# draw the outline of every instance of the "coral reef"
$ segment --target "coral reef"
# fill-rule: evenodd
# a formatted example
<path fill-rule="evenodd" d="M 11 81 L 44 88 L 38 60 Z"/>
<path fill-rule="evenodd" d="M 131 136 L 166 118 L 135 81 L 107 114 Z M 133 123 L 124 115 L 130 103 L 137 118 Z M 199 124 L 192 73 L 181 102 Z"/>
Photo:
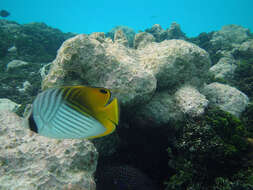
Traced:
<path fill-rule="evenodd" d="M 135 50 L 125 47 L 118 43 L 114 43 L 106 38 L 101 42 L 93 38 L 86 35 L 79 35 L 66 41 L 59 50 L 56 58 L 48 75 L 43 82 L 43 89 L 50 87 L 68 83 L 75 84 L 86 84 L 94 86 L 101 86 L 113 89 L 120 89 L 119 93 L 115 93 L 120 100 L 123 106 L 131 107 L 142 104 L 150 100 L 156 89 L 167 89 L 187 83 L 192 83 L 197 86 L 202 84 L 210 65 L 210 61 L 207 53 L 203 50 L 193 44 L 180 40 L 170 40 L 159 43 L 151 43 L 144 48 Z M 198 81 L 194 79 L 199 78 Z M 129 93 L 124 93 L 124 91 Z"/>
<path fill-rule="evenodd" d="M 134 48 L 136 49 L 145 47 L 146 45 L 152 42 L 155 42 L 155 38 L 153 37 L 154 36 L 146 32 L 140 32 L 142 33 L 138 33 L 135 35 L 134 44 Z"/>
<path fill-rule="evenodd" d="M 245 47 L 249 45 L 249 43 L 244 44 L 243 42 L 245 42 L 251 39 L 252 39 L 252 35 L 249 30 L 238 25 L 225 25 L 227 26 L 223 26 L 221 30 L 213 32 L 207 33 L 201 33 L 198 37 L 187 39 L 188 40 L 198 45 L 209 53 L 213 64 L 217 63 L 221 57 L 224 57 L 224 52 L 226 52 L 226 54 L 230 54 L 235 55 L 238 53 L 238 49 L 243 43 Z"/>
<path fill-rule="evenodd" d="M 0 47 L 0 58 L 2 58 L 7 55 L 8 51 L 8 49 L 14 45 L 15 37 L 15 35 L 19 33 L 20 29 L 20 25 L 17 23 L 12 21 L 8 21 L 3 19 L 0 19 L 0 38 L 1 42 Z"/>
<path fill-rule="evenodd" d="M 1 42 L 0 47 L 0 89 L 1 87 L 0 97 L 10 99 L 15 102 L 24 105 L 32 102 L 33 98 L 30 97 L 36 96 L 41 85 L 41 77 L 38 70 L 56 57 L 57 50 L 64 41 L 74 35 L 70 33 L 66 34 L 57 29 L 54 29 L 42 23 L 33 23 L 22 25 L 11 21 L 0 19 L 0 38 Z M 21 106 L 18 112 L 21 116 L 25 106 Z"/>
<path fill-rule="evenodd" d="M 0 39 L 4 42 L 0 44 L 1 53 L 0 57 L 8 61 L 15 59 L 19 59 L 24 61 L 33 62 L 47 62 L 51 61 L 55 58 L 56 52 L 62 43 L 63 41 L 75 35 L 69 33 L 67 34 L 62 33 L 60 30 L 52 28 L 43 23 L 33 23 L 22 25 L 18 25 L 20 24 L 14 22 L 0 19 Z M 17 52 L 8 52 L 9 47 L 10 48 L 12 47 L 15 46 Z"/>
<path fill-rule="evenodd" d="M 238 117 L 239 117 L 242 112 L 244 111 L 247 106 L 249 102 L 249 98 L 242 92 L 233 87 L 219 83 L 215 82 L 208 85 L 203 88 L 202 93 L 205 95 L 212 105 L 217 106 L 221 109 L 230 113 Z"/>
<path fill-rule="evenodd" d="M 143 105 L 138 107 L 135 112 L 134 116 L 132 116 L 137 122 L 144 126 L 149 126 L 151 125 L 156 126 L 160 126 L 174 120 L 179 120 L 183 118 L 183 114 L 179 110 L 179 108 L 176 103 L 175 96 L 168 93 L 170 92 L 166 91 L 161 91 L 163 92 L 156 93 L 153 97 L 151 101 L 146 104 Z"/>
<path fill-rule="evenodd" d="M 95 190 L 93 178 L 93 174 L 95 171 L 97 162 L 98 154 L 93 144 L 87 140 L 69 140 L 61 141 L 42 137 L 35 134 L 31 136 L 28 130 L 21 127 L 22 119 L 15 114 L 5 110 L 0 112 L 0 119 L 1 133 L 0 138 L 1 142 L 0 149 L 0 189 L 21 189 L 32 190 L 37 189 L 46 190 L 51 189 L 62 190 L 64 186 L 71 184 L 75 184 L 88 190 Z"/>
<path fill-rule="evenodd" d="M 177 23 L 172 23 L 169 29 L 164 30 L 158 23 L 143 32 L 136 33 L 127 27 L 116 27 L 107 34 L 100 32 L 84 35 L 65 34 L 42 23 L 20 24 L 5 20 L 0 20 L 0 76 L 1 98 L 7 98 L 21 105 L 16 112 L 22 116 L 26 105 L 31 103 L 41 87 L 41 81 L 43 89 L 64 85 L 86 85 L 106 87 L 112 89 L 113 95 L 118 98 L 121 104 L 121 113 L 120 124 L 112 135 L 91 141 L 79 140 L 58 141 L 37 136 L 30 137 L 25 129 L 20 127 L 21 119 L 16 115 L 7 111 L 1 112 L 0 117 L 1 130 L 0 137 L 3 143 L 0 147 L 0 174 L 0 189 L 7 189 L 15 183 L 14 188 L 33 189 L 52 189 L 53 184 L 56 189 L 72 190 L 76 189 L 95 190 L 93 175 L 96 169 L 98 189 L 152 189 L 193 189 L 197 190 L 238 189 L 253 189 L 253 135 L 252 122 L 253 108 L 252 104 L 253 88 L 252 35 L 249 30 L 237 25 L 224 26 L 221 30 L 208 33 L 202 33 L 196 38 L 187 38 Z M 9 100 L 5 100 L 10 108 Z"/>
<path fill-rule="evenodd" d="M 233 79 L 235 70 L 237 66 L 236 63 L 236 62 L 233 58 L 223 57 L 216 63 L 218 64 L 213 65 L 209 70 L 210 73 L 213 74 L 216 79 L 224 79 L 228 80 Z"/>
<path fill-rule="evenodd" d="M 19 60 L 15 60 L 11 62 L 10 62 L 8 67 L 1 71 L 0 72 L 1 77 L 0 78 L 0 89 L 1 87 L 0 96 L 2 98 L 7 98 L 19 104 L 23 104 L 24 105 L 19 108 L 19 115 L 21 116 L 24 109 L 25 105 L 31 103 L 33 99 L 37 94 L 40 88 L 41 83 L 41 79 L 40 75 L 38 71 L 43 65 L 44 64 L 25 62 Z"/>
<path fill-rule="evenodd" d="M 20 105 L 19 105 L 14 102 L 10 100 L 5 98 L 1 98 L 0 101 L 0 108 L 1 112 L 3 110 L 7 110 L 13 112 L 17 110 Z"/>
<path fill-rule="evenodd" d="M 18 67 L 22 67 L 27 65 L 30 64 L 26 62 L 21 60 L 13 60 L 7 64 L 6 71 L 8 71 L 14 69 L 18 69 Z"/>
<path fill-rule="evenodd" d="M 252 99 L 253 93 L 253 59 L 251 56 L 251 59 L 239 59 L 237 62 L 237 67 L 234 74 L 234 80 L 232 81 L 232 85 L 236 86 L 237 88 L 246 94 Z"/>
<path fill-rule="evenodd" d="M 135 34 L 135 31 L 132 29 L 126 26 L 117 26 L 115 27 L 105 34 L 105 36 L 111 38 L 113 40 L 115 37 L 115 33 L 119 30 L 121 30 L 124 34 L 127 39 L 129 47 L 133 47 L 133 43 Z"/>
<path fill-rule="evenodd" d="M 187 188 L 198 189 L 216 189 L 219 185 L 225 188 L 225 183 L 229 184 L 229 180 L 237 179 L 233 183 L 238 183 L 241 188 L 243 185 L 253 187 L 251 184 L 245 185 L 246 180 L 242 177 L 246 177 L 247 173 L 245 169 L 250 166 L 248 161 L 245 160 L 249 146 L 246 138 L 248 133 L 242 122 L 238 119 L 230 114 L 215 108 L 210 107 L 204 116 L 194 120 L 186 120 L 184 126 L 181 130 L 181 132 L 176 141 L 171 144 L 168 149 L 169 157 L 170 157 L 169 164 L 175 171 L 170 178 L 167 184 L 167 189 L 183 189 Z M 241 174 L 242 179 L 236 177 Z M 219 184 L 223 181 L 224 185 Z M 241 173 L 244 169 L 244 174 Z M 231 182 L 231 187 L 234 186 Z"/>
<path fill-rule="evenodd" d="M 239 58 L 244 59 L 252 58 L 253 54 L 253 40 L 251 39 L 250 39 L 246 41 L 241 44 L 238 48 L 234 50 L 233 54 L 237 57 L 241 57 Z"/>
<path fill-rule="evenodd" d="M 148 29 L 145 30 L 145 32 L 152 34 L 154 37 L 156 42 L 161 42 L 165 40 L 176 39 L 186 39 L 186 35 L 181 31 L 180 26 L 180 25 L 176 23 L 172 23 L 170 27 L 171 28 L 165 29 L 167 30 L 162 29 L 162 27 L 158 24 L 153 25 L 152 28 Z"/>
<path fill-rule="evenodd" d="M 201 94 L 194 88 L 190 86 L 186 86 L 181 88 L 175 93 L 175 98 L 178 103 L 178 106 L 180 110 L 183 114 L 188 115 L 191 117 L 194 117 L 199 116 L 203 114 L 208 104 L 208 101 L 205 96 Z"/>
<path fill-rule="evenodd" d="M 114 42 L 121 44 L 127 47 L 129 46 L 129 43 L 127 38 L 124 32 L 122 31 L 124 30 L 117 30 L 114 35 Z"/>

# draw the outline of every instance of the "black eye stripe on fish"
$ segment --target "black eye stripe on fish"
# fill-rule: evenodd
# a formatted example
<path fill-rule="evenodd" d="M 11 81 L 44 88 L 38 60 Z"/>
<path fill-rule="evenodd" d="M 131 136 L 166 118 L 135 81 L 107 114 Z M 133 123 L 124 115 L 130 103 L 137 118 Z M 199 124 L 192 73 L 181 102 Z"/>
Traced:
<path fill-rule="evenodd" d="M 111 94 L 108 89 L 83 86 L 68 86 L 57 88 L 49 89 L 39 94 L 34 101 L 32 107 L 32 111 L 30 115 L 28 124 L 30 129 L 43 136 L 60 139 L 87 138 L 95 138 L 107 135 L 114 131 L 119 119 L 119 112 L 118 103 L 116 98 L 107 104 Z"/>
<path fill-rule="evenodd" d="M 107 91 L 103 89 L 100 89 L 100 92 L 104 94 L 107 94 Z"/>
<path fill-rule="evenodd" d="M 29 127 L 33 132 L 38 133 L 38 130 L 35 122 L 33 118 L 33 114 L 31 114 L 29 118 Z"/>

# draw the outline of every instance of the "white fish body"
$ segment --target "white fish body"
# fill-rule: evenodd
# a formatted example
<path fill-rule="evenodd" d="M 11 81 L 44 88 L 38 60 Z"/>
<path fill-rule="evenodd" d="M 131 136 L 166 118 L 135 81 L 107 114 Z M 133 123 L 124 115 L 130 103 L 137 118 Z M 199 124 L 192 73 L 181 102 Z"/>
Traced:
<path fill-rule="evenodd" d="M 71 138 L 86 138 L 104 133 L 106 129 L 103 125 L 90 115 L 83 114 L 69 106 L 64 97 L 62 88 L 56 88 L 54 89 L 50 89 L 43 92 L 38 95 L 35 100 L 33 104 L 32 111 L 32 120 L 36 123 L 37 129 L 37 133 L 43 136 L 60 139 Z"/>

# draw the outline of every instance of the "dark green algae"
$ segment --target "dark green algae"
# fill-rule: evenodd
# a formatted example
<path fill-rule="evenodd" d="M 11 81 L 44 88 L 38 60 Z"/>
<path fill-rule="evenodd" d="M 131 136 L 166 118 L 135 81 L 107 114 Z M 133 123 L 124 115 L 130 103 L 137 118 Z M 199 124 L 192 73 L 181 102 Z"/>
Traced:
<path fill-rule="evenodd" d="M 209 107 L 206 111 L 205 115 L 201 117 L 193 119 L 187 119 L 183 122 L 178 124 L 180 126 L 175 142 L 169 144 L 168 150 L 170 172 L 168 178 L 165 183 L 166 185 L 166 190 L 171 190 L 175 189 L 179 190 L 183 189 L 206 190 L 214 190 L 219 189 L 223 190 L 234 189 L 249 189 L 253 188 L 253 164 L 252 159 L 253 147 L 248 139 L 253 135 L 252 130 L 249 125 L 249 119 L 251 122 L 253 106 L 251 105 L 243 114 L 241 120 L 234 116 L 215 107 Z"/>

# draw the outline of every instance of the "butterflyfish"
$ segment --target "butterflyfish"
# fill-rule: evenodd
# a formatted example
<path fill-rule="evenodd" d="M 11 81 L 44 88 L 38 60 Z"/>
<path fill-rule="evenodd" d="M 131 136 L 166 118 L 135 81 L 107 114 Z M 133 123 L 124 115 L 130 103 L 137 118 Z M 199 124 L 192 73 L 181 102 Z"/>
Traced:
<path fill-rule="evenodd" d="M 44 136 L 59 139 L 77 139 L 88 138 L 88 139 L 101 137 L 112 133 L 115 129 L 119 122 L 119 107 L 117 97 L 110 101 L 111 95 L 110 89 L 84 86 L 68 86 L 56 88 L 48 89 L 37 95 L 32 105 L 30 113 L 26 119 L 26 125 L 34 132 Z"/>

